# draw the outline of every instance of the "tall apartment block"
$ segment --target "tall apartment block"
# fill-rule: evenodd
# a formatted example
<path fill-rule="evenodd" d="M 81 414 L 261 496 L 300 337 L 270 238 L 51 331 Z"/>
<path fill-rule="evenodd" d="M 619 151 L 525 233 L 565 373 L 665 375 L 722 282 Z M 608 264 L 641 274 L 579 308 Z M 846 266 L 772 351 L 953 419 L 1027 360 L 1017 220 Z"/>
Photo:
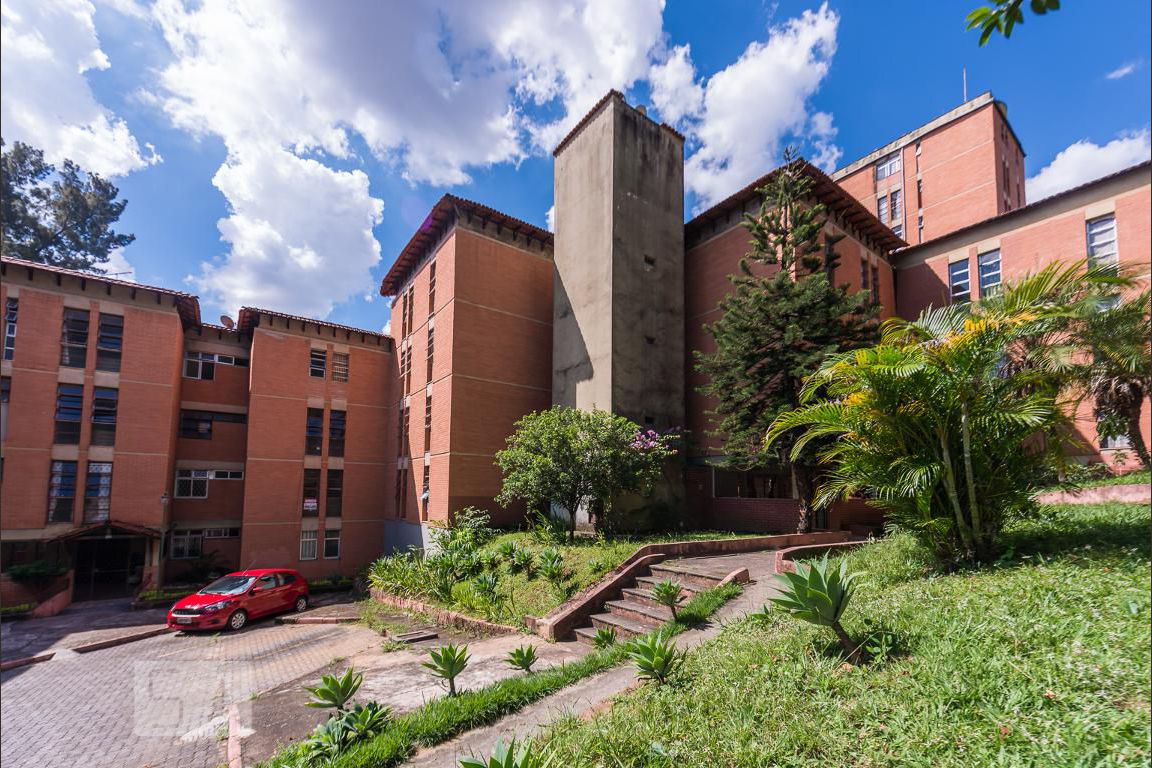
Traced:
<path fill-rule="evenodd" d="M 203 322 L 195 295 L 7 259 L 0 264 L 3 335 L 0 490 L 0 568 L 40 559 L 66 564 L 65 597 L 79 601 L 184 579 L 207 558 L 230 567 L 292 566 L 311 578 L 354 573 L 383 553 L 426 544 L 429 530 L 467 506 L 486 508 L 499 525 L 516 525 L 526 510 L 496 504 L 501 477 L 493 461 L 520 417 L 556 405 L 612 410 L 650 428 L 685 428 L 688 452 L 660 492 L 687 520 L 709 528 L 785 532 L 795 526 L 797 503 L 788 472 L 728 471 L 693 354 L 713 349 L 708 331 L 749 243 L 742 216 L 758 209 L 764 177 L 684 222 L 683 138 L 612 91 L 562 141 L 554 153 L 556 234 L 469 200 L 447 194 L 436 203 L 381 282 L 380 293 L 392 299 L 390 335 L 249 307 L 228 328 Z M 814 199 L 825 205 L 840 261 L 833 279 L 869 294 L 884 316 L 913 317 L 927 307 L 979 299 L 1008 281 L 1055 261 L 1125 266 L 1147 284 L 1152 253 L 1152 163 L 1141 164 L 1040 201 L 1025 201 L 1023 153 L 1002 103 L 985 93 L 829 175 L 805 164 Z M 1124 441 L 1100 439 L 1088 402 L 1075 414 L 1082 460 L 1121 463 Z M 844 502 L 819 522 L 830 529 L 879 523 L 877 512 L 861 502 Z M 27 600 L 19 585 L 0 572 L 0 599 L 6 604 Z M 1148 408 L 1141 423 L 1146 442 L 1152 440 Z"/>

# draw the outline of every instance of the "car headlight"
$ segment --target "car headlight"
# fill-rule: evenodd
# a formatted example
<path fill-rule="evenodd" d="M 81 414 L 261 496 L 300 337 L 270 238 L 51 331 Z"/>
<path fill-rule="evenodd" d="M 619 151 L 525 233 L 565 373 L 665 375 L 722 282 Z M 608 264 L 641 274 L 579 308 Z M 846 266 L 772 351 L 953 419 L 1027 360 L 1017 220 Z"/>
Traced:
<path fill-rule="evenodd" d="M 213 613 L 223 609 L 232 604 L 232 601 L 228 600 L 224 600 L 205 606 L 203 610 L 207 613 Z"/>

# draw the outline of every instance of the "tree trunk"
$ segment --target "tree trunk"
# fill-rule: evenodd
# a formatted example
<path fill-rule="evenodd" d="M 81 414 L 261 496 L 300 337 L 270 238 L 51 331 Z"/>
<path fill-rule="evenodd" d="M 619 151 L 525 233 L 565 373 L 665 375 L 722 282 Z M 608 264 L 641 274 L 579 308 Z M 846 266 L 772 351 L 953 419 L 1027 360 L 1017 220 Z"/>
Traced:
<path fill-rule="evenodd" d="M 1129 411 L 1127 422 L 1127 435 L 1131 446 L 1145 469 L 1152 467 L 1152 458 L 1144 441 L 1141 429 L 1140 419 L 1142 402 L 1137 400 L 1136 407 Z"/>
<path fill-rule="evenodd" d="M 954 469 L 946 435 L 942 429 L 938 433 L 941 446 L 945 488 L 952 506 L 959 536 L 963 547 L 969 550 L 966 555 L 970 554 L 973 548 L 971 534 L 967 522 L 964 518 L 956 487 Z"/>
<path fill-rule="evenodd" d="M 831 625 L 831 627 L 837 636 L 842 647 L 847 654 L 850 662 L 857 665 L 861 662 L 859 645 L 849 636 L 838 620 Z"/>
<path fill-rule="evenodd" d="M 983 527 L 982 518 L 977 498 L 972 458 L 971 439 L 968 407 L 966 402 L 961 404 L 961 431 L 966 488 L 968 499 L 969 515 L 973 533 L 973 541 L 976 559 L 981 562 L 986 562 L 991 559 L 991 544 L 988 540 L 988 535 Z"/>
<path fill-rule="evenodd" d="M 812 529 L 812 520 L 813 512 L 812 508 L 814 493 L 811 468 L 805 465 L 793 463 L 792 472 L 796 488 L 799 503 L 797 533 L 810 533 Z"/>

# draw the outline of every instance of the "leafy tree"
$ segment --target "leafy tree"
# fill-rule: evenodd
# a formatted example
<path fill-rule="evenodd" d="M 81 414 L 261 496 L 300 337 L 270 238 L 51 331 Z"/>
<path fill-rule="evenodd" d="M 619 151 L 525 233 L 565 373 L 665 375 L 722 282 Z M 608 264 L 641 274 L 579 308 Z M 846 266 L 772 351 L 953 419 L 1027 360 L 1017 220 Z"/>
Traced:
<path fill-rule="evenodd" d="M 1029 351 L 1028 342 L 1050 336 L 1053 329 L 1064 329 L 1080 308 L 1052 301 L 1077 274 L 1053 264 L 1038 275 L 1026 278 L 992 302 L 927 310 L 917 321 L 892 320 L 885 322 L 880 345 L 830 357 L 805 386 L 803 407 L 781 416 L 768 433 L 771 443 L 799 428 L 806 430 L 791 450 L 801 453 L 812 439 L 824 443 L 819 457 L 831 466 L 816 502 L 821 505 L 862 492 L 872 496 L 892 522 L 913 532 L 945 559 L 987 561 L 994 559 L 1004 521 L 1036 510 L 1034 498 L 1063 461 L 1063 449 L 1070 437 L 1070 423 L 1059 401 L 1067 379 L 1056 363 L 1062 355 L 1047 350 Z M 1013 363 L 1011 351 L 1032 358 Z"/>
<path fill-rule="evenodd" d="M 496 460 L 504 475 L 502 490 L 496 501 L 505 505 L 519 499 L 533 506 L 551 502 L 563 507 L 569 517 L 568 539 L 574 538 L 577 511 L 582 507 L 598 506 L 602 515 L 609 515 L 613 499 L 625 492 L 647 492 L 660 476 L 666 460 L 675 454 L 671 437 L 644 430 L 628 419 L 600 410 L 586 411 L 558 406 L 549 410 L 526 415 L 516 425 L 516 431 L 508 439 L 507 448 L 497 453 Z M 541 557 L 541 573 L 545 573 L 545 563 Z"/>
<path fill-rule="evenodd" d="M 993 6 L 981 6 L 970 12 L 967 18 L 969 30 L 976 28 L 981 30 L 979 45 L 984 47 L 994 33 L 1001 33 L 1006 39 L 1010 38 L 1016 24 L 1024 24 L 1025 18 L 1022 10 L 1023 0 L 996 0 Z M 1060 9 L 1060 0 L 1029 0 L 1029 6 L 1034 14 L 1040 16 Z"/>
<path fill-rule="evenodd" d="M 876 337 L 876 311 L 866 292 L 833 283 L 839 259 L 834 247 L 838 238 L 825 233 L 826 207 L 811 198 L 811 180 L 804 160 L 793 160 L 790 150 L 785 156 L 786 164 L 775 172 L 760 191 L 763 200 L 757 215 L 746 215 L 745 225 L 751 234 L 752 250 L 740 263 L 740 272 L 730 278 L 734 289 L 721 301 L 722 318 L 707 328 L 717 342 L 714 354 L 696 353 L 697 368 L 709 378 L 701 391 L 717 398 L 718 435 L 724 437 L 727 466 L 743 471 L 782 464 L 791 453 L 793 476 L 800 500 L 799 533 L 811 530 L 816 450 L 793 451 L 794 433 L 779 433 L 771 451 L 764 445 L 764 436 L 777 417 L 798 407 L 804 382 L 829 355 L 873 343 Z"/>
<path fill-rule="evenodd" d="M 0 138 L 0 213 L 3 230 L 0 251 L 5 256 L 73 269 L 101 271 L 98 266 L 107 262 L 112 251 L 134 242 L 135 235 L 119 233 L 113 230 L 128 202 L 117 199 L 119 191 L 115 185 L 96 174 L 87 173 L 69 159 L 59 169 L 44 161 L 43 152 L 21 142 L 15 142 L 8 151 Z"/>

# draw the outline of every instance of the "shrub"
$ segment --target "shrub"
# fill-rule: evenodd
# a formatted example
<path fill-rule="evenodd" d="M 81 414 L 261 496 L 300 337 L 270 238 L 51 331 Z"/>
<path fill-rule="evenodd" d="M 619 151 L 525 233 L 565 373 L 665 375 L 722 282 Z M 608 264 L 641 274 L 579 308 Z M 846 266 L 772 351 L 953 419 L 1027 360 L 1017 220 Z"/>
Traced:
<path fill-rule="evenodd" d="M 679 603 L 683 600 L 682 591 L 682 587 L 680 583 L 673 580 L 666 580 L 655 585 L 652 589 L 652 597 L 659 603 L 670 609 L 673 621 L 677 620 L 677 610 Z"/>
<path fill-rule="evenodd" d="M 363 681 L 363 674 L 355 672 L 350 666 L 342 676 L 328 675 L 322 676 L 320 685 L 313 687 L 304 687 L 314 698 L 305 705 L 314 708 L 334 708 L 340 711 L 344 711 L 345 707 L 359 689 Z"/>
<path fill-rule="evenodd" d="M 532 538 L 539 543 L 549 545 L 563 543 L 567 537 L 567 529 L 563 521 L 544 510 L 537 510 L 531 518 L 529 532 Z"/>
<path fill-rule="evenodd" d="M 70 569 L 67 565 L 60 563 L 53 563 L 43 560 L 36 560 L 28 563 L 13 565 L 6 571 L 13 581 L 46 581 L 65 574 Z"/>
<path fill-rule="evenodd" d="M 511 573 L 524 573 L 530 575 L 534 569 L 535 565 L 535 556 L 531 550 L 521 547 L 515 549 L 509 562 L 509 569 Z"/>
<path fill-rule="evenodd" d="M 428 668 L 434 676 L 447 681 L 450 696 L 456 696 L 455 679 L 466 667 L 470 658 L 466 645 L 457 646 L 453 644 L 448 644 L 438 649 L 430 651 L 431 661 L 422 663 L 424 667 Z"/>
<path fill-rule="evenodd" d="M 382 733 L 391 719 L 391 710 L 373 701 L 365 705 L 357 705 L 352 709 L 338 712 L 314 730 L 310 737 L 302 743 L 301 750 L 304 764 L 310 766 L 326 765 L 330 763 L 358 742 L 370 739 Z"/>
<path fill-rule="evenodd" d="M 400 596 L 411 597 L 425 594 L 428 589 L 428 569 L 418 550 L 411 549 L 405 552 L 380 558 L 370 565 L 368 579 L 372 586 L 383 591 Z"/>
<path fill-rule="evenodd" d="M 518 743 L 514 737 L 507 745 L 502 741 L 498 741 L 492 754 L 487 760 L 477 757 L 463 758 L 459 764 L 460 768 L 546 768 L 552 763 L 551 759 L 546 759 L 540 752 L 533 749 L 531 740 Z"/>
<path fill-rule="evenodd" d="M 780 596 L 769 599 L 773 604 L 796 618 L 832 629 L 851 661 L 858 664 L 860 660 L 859 644 L 848 635 L 841 623 L 842 614 L 848 605 L 855 588 L 855 582 L 859 574 L 848 572 L 847 562 L 841 560 L 839 568 L 832 566 L 826 554 L 823 559 L 814 564 L 797 563 L 797 573 L 781 572 L 777 577 L 781 590 Z"/>
<path fill-rule="evenodd" d="M 627 652 L 637 670 L 637 676 L 643 680 L 651 680 L 663 685 L 683 665 L 685 653 L 677 650 L 673 641 L 656 632 L 650 635 L 633 639 Z"/>
<path fill-rule="evenodd" d="M 518 549 L 518 547 L 514 539 L 505 539 L 496 546 L 496 553 L 506 562 L 511 562 Z"/>
<path fill-rule="evenodd" d="M 618 637 L 615 627 L 600 627 L 597 630 L 593 639 L 593 643 L 596 648 L 603 650 L 616 644 Z"/>
<path fill-rule="evenodd" d="M 494 572 L 484 572 L 475 577 L 472 582 L 473 588 L 476 594 L 484 600 L 490 603 L 496 602 L 500 584 L 499 577 Z"/>
<path fill-rule="evenodd" d="M 520 669 L 526 672 L 531 672 L 531 668 L 539 660 L 534 646 L 529 644 L 516 648 L 509 652 L 507 660 L 508 665 L 516 669 Z"/>

